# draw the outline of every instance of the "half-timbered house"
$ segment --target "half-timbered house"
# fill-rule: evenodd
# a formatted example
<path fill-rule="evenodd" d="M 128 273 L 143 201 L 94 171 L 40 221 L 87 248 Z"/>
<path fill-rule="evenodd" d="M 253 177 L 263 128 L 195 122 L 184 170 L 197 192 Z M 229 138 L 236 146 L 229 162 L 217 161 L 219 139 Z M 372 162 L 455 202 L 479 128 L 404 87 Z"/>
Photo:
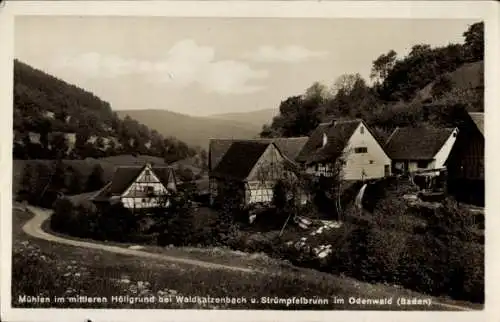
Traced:
<path fill-rule="evenodd" d="M 251 149 L 252 146 L 256 147 L 259 146 L 263 147 L 273 143 L 275 146 L 270 149 L 278 148 L 280 156 L 287 160 L 288 164 L 292 164 L 309 138 L 307 137 L 296 137 L 292 138 L 269 138 L 249 139 L 245 140 L 239 139 L 210 139 L 209 144 L 208 160 L 209 176 L 209 188 L 211 203 L 213 204 L 218 193 L 218 182 L 220 182 L 221 177 L 221 173 L 217 173 L 226 168 L 226 166 L 217 169 L 219 164 L 234 143 L 238 143 L 231 153 L 237 153 L 234 151 L 241 151 L 241 157 L 245 157 L 245 149 Z M 262 192 L 256 193 L 262 195 Z M 215 168 L 218 170 L 214 172 Z M 251 143 L 256 143 L 255 145 Z M 235 156 L 230 157 L 234 158 Z"/>
<path fill-rule="evenodd" d="M 276 144 L 257 140 L 249 140 L 247 141 L 237 140 L 232 142 L 215 167 L 210 171 L 211 191 L 211 200 L 212 204 L 222 204 L 230 201 L 245 206 L 260 203 L 268 203 L 272 201 L 274 188 L 277 181 L 295 175 L 293 171 L 294 164 L 279 150 Z"/>
<path fill-rule="evenodd" d="M 352 120 L 334 120 L 330 122 L 320 124 L 312 133 L 304 147 L 299 154 L 296 159 L 305 169 L 306 173 L 315 175 L 328 177 L 337 176 L 342 180 L 349 181 L 355 181 L 385 177 L 391 175 L 391 161 L 378 140 L 372 133 L 366 124 L 360 119 Z"/>
<path fill-rule="evenodd" d="M 148 163 L 143 166 L 121 166 L 116 169 L 111 181 L 102 188 L 92 199 L 93 203 L 100 204 L 104 203 L 111 204 L 121 202 L 123 206 L 129 209 L 145 209 L 163 206 L 168 206 L 168 196 L 171 192 L 176 190 L 177 183 L 173 169 L 169 167 L 161 166 L 154 166 Z"/>

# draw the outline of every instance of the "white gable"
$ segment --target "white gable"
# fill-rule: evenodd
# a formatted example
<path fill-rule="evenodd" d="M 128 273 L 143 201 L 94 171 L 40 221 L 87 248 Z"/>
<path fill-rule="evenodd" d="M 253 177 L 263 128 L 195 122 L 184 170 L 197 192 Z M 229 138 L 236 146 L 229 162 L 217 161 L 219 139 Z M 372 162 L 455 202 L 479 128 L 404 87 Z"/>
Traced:
<path fill-rule="evenodd" d="M 349 140 L 344 150 L 346 164 L 343 170 L 345 180 L 354 180 L 378 178 L 384 177 L 390 173 L 391 160 L 385 151 L 364 123 L 361 121 Z"/>
<path fill-rule="evenodd" d="M 125 196 L 135 189 L 140 189 L 144 190 L 148 186 L 154 187 L 154 193 L 167 193 L 167 189 L 161 182 L 161 181 L 155 174 L 151 167 L 148 164 L 142 171 L 139 175 L 134 181 L 125 191 L 121 196 Z"/>

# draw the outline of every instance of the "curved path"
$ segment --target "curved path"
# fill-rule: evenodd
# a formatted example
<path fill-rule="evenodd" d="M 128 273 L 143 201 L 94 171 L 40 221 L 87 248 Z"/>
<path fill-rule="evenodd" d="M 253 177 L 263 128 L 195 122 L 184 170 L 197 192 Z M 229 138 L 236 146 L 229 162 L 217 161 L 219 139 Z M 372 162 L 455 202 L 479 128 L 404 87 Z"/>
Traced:
<path fill-rule="evenodd" d="M 263 273 L 254 269 L 225 265 L 204 261 L 170 256 L 125 248 L 97 243 L 68 239 L 53 235 L 43 231 L 42 226 L 43 222 L 47 220 L 53 211 L 30 206 L 25 207 L 35 216 L 23 226 L 23 231 L 27 234 L 33 237 L 45 240 L 69 245 L 73 246 L 106 251 L 126 255 L 167 261 L 176 263 L 193 265 L 210 269 L 219 269 L 244 272 L 249 273 Z M 433 300 L 432 305 L 439 307 L 462 311 L 478 311 L 469 307 L 438 302 Z"/>
<path fill-rule="evenodd" d="M 187 264 L 212 269 L 220 269 L 252 273 L 256 272 L 254 269 L 232 266 L 197 260 L 170 256 L 125 248 L 97 243 L 68 239 L 53 235 L 43 231 L 42 226 L 43 222 L 49 218 L 53 211 L 49 210 L 46 210 L 35 207 L 29 206 L 26 208 L 35 215 L 34 217 L 23 226 L 23 231 L 30 236 L 37 238 L 78 247 L 101 250 L 126 255 L 161 260 L 183 264 Z"/>

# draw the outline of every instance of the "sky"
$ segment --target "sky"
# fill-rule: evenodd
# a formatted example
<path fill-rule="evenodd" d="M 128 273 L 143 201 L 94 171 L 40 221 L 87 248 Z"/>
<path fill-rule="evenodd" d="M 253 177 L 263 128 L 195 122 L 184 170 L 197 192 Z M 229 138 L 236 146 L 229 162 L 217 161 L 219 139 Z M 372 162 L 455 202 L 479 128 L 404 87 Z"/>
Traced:
<path fill-rule="evenodd" d="M 398 53 L 398 57 L 404 57 L 414 44 L 446 45 L 450 43 L 463 43 L 463 33 L 475 20 L 441 19 L 411 19 L 265 18 L 202 18 L 138 17 L 21 16 L 15 20 L 15 57 L 32 66 L 92 92 L 109 103 L 116 110 L 139 109 L 164 109 L 180 113 L 197 116 L 278 108 L 281 101 L 290 96 L 304 93 L 305 89 L 317 81 L 330 87 L 341 74 L 359 73 L 368 81 L 373 60 L 392 49 Z"/>

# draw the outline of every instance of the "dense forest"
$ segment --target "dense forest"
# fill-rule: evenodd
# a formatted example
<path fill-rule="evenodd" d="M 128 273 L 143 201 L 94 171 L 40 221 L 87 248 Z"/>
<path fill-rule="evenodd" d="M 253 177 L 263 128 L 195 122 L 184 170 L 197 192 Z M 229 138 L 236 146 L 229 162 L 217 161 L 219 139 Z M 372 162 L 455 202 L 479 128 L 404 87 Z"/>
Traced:
<path fill-rule="evenodd" d="M 484 24 L 480 22 L 471 25 L 463 34 L 464 44 L 450 44 L 446 46 L 433 48 L 425 44 L 414 45 L 408 55 L 400 58 L 393 49 L 381 55 L 373 61 L 371 75 L 372 85 L 368 85 L 367 81 L 358 74 L 341 75 L 331 87 L 318 83 L 313 84 L 303 94 L 289 97 L 281 102 L 279 115 L 275 117 L 270 125 L 265 125 L 261 133 L 261 137 L 274 137 L 283 136 L 287 137 L 307 135 L 320 123 L 334 119 L 349 118 L 363 118 L 374 130 L 375 134 L 383 140 L 394 127 L 416 125 L 457 126 L 460 119 L 459 114 L 468 111 L 483 111 L 484 83 L 483 77 L 484 37 Z"/>
<path fill-rule="evenodd" d="M 156 131 L 128 117 L 121 120 L 116 113 L 112 111 L 110 104 L 90 93 L 74 85 L 69 84 L 15 59 L 14 66 L 14 159 L 82 159 L 88 157 L 96 158 L 124 154 L 141 154 L 162 157 L 169 163 L 195 155 L 197 151 L 183 142 L 171 137 L 165 138 Z"/>

